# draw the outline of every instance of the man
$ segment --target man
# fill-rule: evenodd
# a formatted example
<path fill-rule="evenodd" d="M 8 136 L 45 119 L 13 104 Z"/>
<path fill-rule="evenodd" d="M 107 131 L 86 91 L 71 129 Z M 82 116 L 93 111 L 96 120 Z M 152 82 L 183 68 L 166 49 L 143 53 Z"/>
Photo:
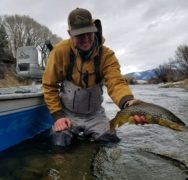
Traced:
<path fill-rule="evenodd" d="M 79 134 L 90 135 L 91 138 L 97 141 L 119 141 L 118 137 L 110 131 L 109 124 L 109 119 L 106 117 L 104 109 L 101 105 L 103 100 L 102 91 L 102 83 L 106 85 L 108 93 L 112 99 L 121 109 L 134 103 L 134 99 L 133 95 L 120 71 L 120 66 L 116 57 L 113 51 L 103 45 L 105 40 L 102 36 L 102 29 L 100 20 L 93 20 L 90 12 L 85 9 L 77 8 L 70 13 L 68 17 L 68 22 L 70 39 L 62 41 L 54 47 L 49 56 L 48 63 L 43 76 L 43 89 L 45 101 L 54 119 L 54 123 L 51 134 L 53 144 L 60 146 L 65 146 L 70 144 L 74 134 Z M 134 119 L 136 123 L 142 124 L 146 123 L 145 118 L 135 115 Z"/>

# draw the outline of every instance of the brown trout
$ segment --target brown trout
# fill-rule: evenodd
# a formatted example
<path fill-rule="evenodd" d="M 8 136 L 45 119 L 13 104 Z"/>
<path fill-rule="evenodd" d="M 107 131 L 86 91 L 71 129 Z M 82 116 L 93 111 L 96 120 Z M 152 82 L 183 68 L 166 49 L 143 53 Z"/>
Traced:
<path fill-rule="evenodd" d="M 110 125 L 111 129 L 113 129 L 117 127 L 119 127 L 125 123 L 134 123 L 133 117 L 134 115 L 145 116 L 146 119 L 149 124 L 158 124 L 172 129 L 181 131 L 183 126 L 185 126 L 185 123 L 181 120 L 174 114 L 170 111 L 158 105 L 150 103 L 148 103 L 138 100 L 135 104 L 131 105 L 120 111 L 116 114 L 115 118 L 114 118 L 110 121 Z"/>

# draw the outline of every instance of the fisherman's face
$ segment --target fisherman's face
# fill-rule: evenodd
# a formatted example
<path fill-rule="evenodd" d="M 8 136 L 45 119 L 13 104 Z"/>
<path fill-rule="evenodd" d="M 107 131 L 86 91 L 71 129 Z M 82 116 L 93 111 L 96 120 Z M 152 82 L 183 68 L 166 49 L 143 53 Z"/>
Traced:
<path fill-rule="evenodd" d="M 75 36 L 71 36 L 72 39 L 75 46 L 76 47 L 82 50 L 82 51 L 86 51 L 90 50 L 94 42 L 94 33 L 92 32 L 88 33 L 87 33 Z"/>

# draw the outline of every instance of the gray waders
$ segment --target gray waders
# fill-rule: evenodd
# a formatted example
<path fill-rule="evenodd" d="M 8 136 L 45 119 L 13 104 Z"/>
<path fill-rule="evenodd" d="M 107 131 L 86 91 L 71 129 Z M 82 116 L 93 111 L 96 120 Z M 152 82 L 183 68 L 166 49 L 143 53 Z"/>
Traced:
<path fill-rule="evenodd" d="M 114 133 L 110 132 L 109 121 L 108 117 L 106 116 L 104 108 L 101 105 L 103 101 L 102 90 L 102 85 L 98 84 L 91 88 L 81 88 L 66 80 L 62 83 L 62 87 L 60 91 L 60 96 L 65 116 L 70 118 L 73 126 L 69 129 L 61 132 L 55 132 L 52 127 L 51 135 L 53 144 L 55 145 L 64 147 L 70 145 L 74 135 L 82 136 L 84 137 L 89 135 L 92 140 L 101 141 L 109 141 L 116 142 L 120 140 Z"/>

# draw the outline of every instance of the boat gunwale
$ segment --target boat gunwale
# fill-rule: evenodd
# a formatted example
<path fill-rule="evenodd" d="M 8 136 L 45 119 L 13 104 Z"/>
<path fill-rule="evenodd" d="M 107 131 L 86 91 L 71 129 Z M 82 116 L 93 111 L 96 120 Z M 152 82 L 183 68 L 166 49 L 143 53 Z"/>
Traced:
<path fill-rule="evenodd" d="M 3 100 L 19 99 L 26 98 L 31 98 L 43 96 L 43 93 L 41 92 L 31 92 L 23 93 L 25 92 L 21 93 L 14 93 L 0 94 L 0 101 Z"/>

